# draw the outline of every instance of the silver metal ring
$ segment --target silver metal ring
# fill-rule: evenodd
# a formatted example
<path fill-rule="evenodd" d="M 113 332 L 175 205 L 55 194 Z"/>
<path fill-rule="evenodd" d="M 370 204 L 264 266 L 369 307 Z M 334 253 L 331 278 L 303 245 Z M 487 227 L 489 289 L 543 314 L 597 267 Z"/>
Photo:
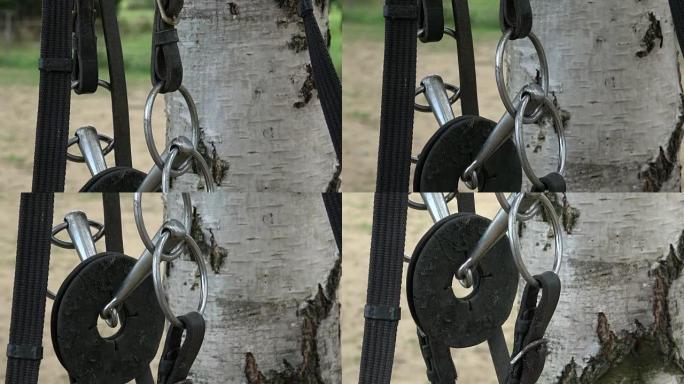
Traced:
<path fill-rule="evenodd" d="M 155 243 L 152 240 L 146 228 L 142 211 L 142 193 L 137 192 L 133 194 L 133 208 L 136 227 L 140 238 L 146 248 L 150 252 L 154 252 L 156 247 Z M 187 231 L 191 231 L 192 219 L 192 204 L 189 193 L 182 193 L 184 208 L 183 224 Z M 165 261 L 178 257 L 184 249 L 184 243 L 180 243 L 174 249 L 163 255 Z"/>
<path fill-rule="evenodd" d="M 503 71 L 503 58 L 506 48 L 507 43 L 510 39 L 512 33 L 512 29 L 508 29 L 502 36 L 497 46 L 495 62 L 495 74 L 497 87 L 502 101 L 509 114 L 516 117 L 517 111 L 508 93 L 505 82 Z M 548 64 L 544 49 L 541 42 L 533 32 L 527 36 L 532 43 L 537 53 L 539 60 L 540 68 L 541 86 L 544 92 L 544 96 L 547 97 L 549 92 L 549 75 Z M 542 110 L 542 106 L 540 106 L 529 116 L 525 116 L 526 123 L 537 120 Z"/>
<path fill-rule="evenodd" d="M 181 327 L 183 326 L 169 307 L 164 290 L 161 273 L 162 251 L 169 237 L 168 232 L 162 228 L 162 233 L 153 253 L 152 270 L 152 276 L 156 296 L 161 309 L 168 321 L 176 326 Z M 198 245 L 187 232 L 184 241 L 192 257 L 197 264 L 200 275 L 200 301 L 197 311 L 201 314 L 203 314 L 206 306 L 208 293 L 208 279 L 206 266 Z"/>
<path fill-rule="evenodd" d="M 79 142 L 78 136 L 72 136 L 68 141 L 67 147 L 67 151 L 66 155 L 68 160 L 75 162 L 82 163 L 86 161 L 83 156 L 74 155 L 68 152 L 68 148 Z M 103 134 L 98 134 L 98 139 L 103 142 L 108 143 L 102 150 L 102 154 L 106 155 L 111 152 L 114 148 L 114 138 L 112 138 Z"/>
<path fill-rule="evenodd" d="M 100 79 L 98 79 L 98 87 L 101 87 L 111 92 L 111 87 L 110 83 L 104 80 Z M 79 80 L 75 80 L 71 82 L 71 88 L 72 90 L 76 88 L 79 84 L 80 82 Z"/>
<path fill-rule="evenodd" d="M 452 105 L 457 102 L 460 98 L 461 92 L 460 88 L 452 84 L 448 83 L 444 83 L 445 89 L 451 91 L 453 94 L 449 98 L 449 103 Z M 414 102 L 414 110 L 421 112 L 432 112 L 432 108 L 428 105 L 425 105 Z M 414 98 L 421 94 L 425 92 L 425 88 L 422 84 L 416 88 Z"/>
<path fill-rule="evenodd" d="M 151 90 L 147 98 L 144 109 L 144 120 L 143 125 L 145 138 L 148 150 L 155 163 L 160 169 L 164 169 L 164 162 L 160 154 L 157 149 L 152 130 L 152 112 L 155 100 L 163 85 L 162 83 L 158 83 Z M 178 90 L 183 97 L 188 107 L 190 115 L 192 132 L 191 138 L 194 148 L 198 147 L 200 130 L 197 109 L 193 99 L 189 92 L 185 87 L 181 85 Z M 189 159 L 173 171 L 173 177 L 177 176 L 188 171 L 192 161 Z"/>
<path fill-rule="evenodd" d="M 530 182 L 537 188 L 545 191 L 546 187 L 535 173 L 527 157 L 525 147 L 523 127 L 524 129 L 523 113 L 519 113 L 515 115 L 515 122 L 514 139 L 516 150 L 520 159 L 522 168 Z M 559 153 L 559 163 L 557 169 L 557 173 L 564 176 L 565 172 L 567 154 L 563 123 L 561 118 L 557 110 L 549 98 L 545 97 L 541 106 L 550 113 L 553 121 L 553 125 L 558 139 Z M 524 111 L 530 100 L 530 96 L 522 96 L 520 111 Z"/>
<path fill-rule="evenodd" d="M 412 193 L 409 193 L 408 202 L 408 206 L 413 209 L 422 211 L 427 210 L 427 206 L 425 203 L 421 203 L 411 200 L 410 195 Z M 455 192 L 450 192 L 446 194 L 442 193 L 444 194 L 446 203 L 450 203 L 453 199 L 457 197 L 457 193 Z"/>
<path fill-rule="evenodd" d="M 517 214 L 521 203 L 527 194 L 521 193 L 515 197 L 511 206 L 511 210 L 508 219 L 508 237 L 514 261 L 521 276 L 531 285 L 535 287 L 540 287 L 539 283 L 529 271 L 525 264 L 521 254 L 521 246 L 518 231 Z M 542 193 L 530 194 L 541 202 L 554 231 L 555 249 L 553 272 L 559 275 L 562 261 L 564 241 L 560 221 L 550 200 Z"/>
<path fill-rule="evenodd" d="M 164 8 L 161 2 L 161 0 L 156 0 L 157 8 L 159 9 L 160 15 L 163 21 L 170 25 L 174 25 L 174 26 L 178 24 L 180 20 L 180 17 L 176 16 L 177 17 L 169 17 L 166 13 Z"/>
<path fill-rule="evenodd" d="M 53 227 L 51 234 L 51 240 L 52 244 L 62 248 L 69 249 L 74 249 L 74 246 L 72 242 L 59 239 L 56 236 L 58 233 L 68 228 L 68 224 L 65 222 L 63 222 Z M 97 232 L 91 237 L 93 242 L 97 242 L 105 233 L 105 228 L 104 224 L 89 219 L 88 222 L 90 227 L 96 228 Z"/>
<path fill-rule="evenodd" d="M 193 161 L 202 174 L 205 182 L 206 191 L 210 193 L 215 192 L 215 185 L 208 165 L 203 157 L 194 147 L 190 154 Z M 172 143 L 167 161 L 162 171 L 162 178 L 161 185 L 163 194 L 169 193 L 170 185 L 170 180 L 172 172 L 172 165 L 174 162 L 176 157 L 182 149 Z"/>
<path fill-rule="evenodd" d="M 541 203 L 538 199 L 526 212 L 517 214 L 517 219 L 524 222 L 528 221 L 535 217 L 539 212 L 541 208 Z M 506 213 L 510 214 L 510 210 L 511 206 L 508 200 L 502 192 L 496 192 L 495 195 L 498 202 L 500 206 Z M 515 194 L 510 194 L 514 199 Z"/>

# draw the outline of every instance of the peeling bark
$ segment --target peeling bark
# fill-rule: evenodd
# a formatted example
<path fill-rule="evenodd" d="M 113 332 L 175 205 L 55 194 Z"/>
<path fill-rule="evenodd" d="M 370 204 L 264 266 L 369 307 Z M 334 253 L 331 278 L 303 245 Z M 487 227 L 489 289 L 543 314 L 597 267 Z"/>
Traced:
<path fill-rule="evenodd" d="M 659 384 L 684 382 L 684 360 L 681 355 L 684 314 L 679 309 L 682 305 L 684 240 L 683 223 L 677 212 L 684 208 L 684 198 L 678 194 L 651 195 L 637 194 L 611 194 L 598 197 L 594 194 L 569 194 L 564 198 L 557 197 L 554 204 L 562 215 L 563 222 L 573 221 L 572 230 L 566 234 L 566 258 L 560 275 L 563 286 L 560 303 L 548 331 L 550 353 L 541 382 L 570 384 L 619 383 L 636 383 Z M 547 223 L 541 220 L 528 222 L 522 240 L 526 261 L 534 272 L 546 269 L 554 251 L 549 236 Z"/>
<path fill-rule="evenodd" d="M 566 125 L 568 190 L 594 192 L 604 191 L 615 192 L 665 191 L 676 192 L 681 190 L 680 160 L 678 156 L 682 138 L 682 101 L 678 62 L 678 47 L 668 3 L 658 0 L 626 1 L 619 0 L 555 2 L 531 0 L 535 21 L 533 32 L 540 38 L 545 49 L 550 71 L 550 90 L 558 106 L 571 118 Z M 528 156 L 532 165 L 539 175 L 554 171 L 558 157 L 557 141 L 548 123 L 544 122 L 538 129 L 526 128 L 525 135 Z M 511 42 L 506 62 L 509 69 L 508 88 L 513 95 L 524 85 L 538 77 L 538 59 L 530 42 Z"/>

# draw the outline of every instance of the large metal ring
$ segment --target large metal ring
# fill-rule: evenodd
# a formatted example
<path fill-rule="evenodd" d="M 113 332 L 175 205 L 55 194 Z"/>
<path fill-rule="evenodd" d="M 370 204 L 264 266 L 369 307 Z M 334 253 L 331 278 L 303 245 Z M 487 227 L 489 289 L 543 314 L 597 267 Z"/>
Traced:
<path fill-rule="evenodd" d="M 162 83 L 158 83 L 151 90 L 147 98 L 144 110 L 144 122 L 143 126 L 147 147 L 150 154 L 155 163 L 160 169 L 164 169 L 164 162 L 160 154 L 157 149 L 152 132 L 152 112 L 155 100 L 163 85 Z M 199 141 L 200 128 L 198 115 L 196 106 L 192 97 L 186 88 L 181 85 L 178 90 L 183 97 L 188 107 L 190 115 L 192 132 L 191 139 L 194 147 L 197 148 Z M 172 172 L 174 177 L 182 174 L 188 171 L 191 164 L 191 159 L 189 159 Z"/>
<path fill-rule="evenodd" d="M 541 203 L 538 199 L 526 212 L 522 213 L 517 213 L 517 219 L 524 222 L 528 221 L 535 217 L 539 212 L 541 208 Z M 508 198 L 505 197 L 504 193 L 500 192 L 496 192 L 495 195 L 498 202 L 500 206 L 506 213 L 510 214 L 510 210 L 511 206 L 509 202 Z M 515 198 L 515 194 L 511 194 L 509 197 Z"/>
<path fill-rule="evenodd" d="M 170 17 L 167 15 L 162 3 L 161 4 L 161 0 L 156 0 L 157 7 L 159 10 L 161 18 L 164 22 L 170 25 L 174 25 L 174 26 L 178 24 L 180 20 L 180 16 Z"/>
<path fill-rule="evenodd" d="M 207 192 L 213 193 L 215 190 L 214 182 L 208 165 L 203 157 L 194 147 L 190 152 L 191 158 L 194 160 L 195 164 L 202 174 L 204 179 Z M 170 185 L 170 180 L 172 173 L 172 166 L 177 156 L 181 151 L 180 147 L 172 143 L 166 163 L 162 171 L 162 178 L 161 185 L 163 194 L 169 193 Z"/>
<path fill-rule="evenodd" d="M 100 79 L 98 79 L 98 87 L 101 87 L 111 92 L 111 87 L 110 83 L 104 80 Z M 71 88 L 72 90 L 78 87 L 78 86 L 80 82 L 79 80 L 75 80 L 71 82 Z"/>
<path fill-rule="evenodd" d="M 521 246 L 518 231 L 518 227 L 517 216 L 520 205 L 527 193 L 519 193 L 513 201 L 508 219 L 508 236 L 514 261 L 522 277 L 530 284 L 535 287 L 539 288 L 539 283 L 529 271 L 525 264 L 521 254 Z M 546 217 L 550 220 L 554 232 L 555 248 L 555 252 L 553 269 L 554 273 L 559 274 L 561 266 L 563 253 L 563 245 L 564 241 L 562 231 L 563 230 L 553 205 L 549 199 L 542 193 L 530 194 L 540 201 L 546 213 Z"/>
<path fill-rule="evenodd" d="M 445 89 L 454 93 L 449 97 L 449 103 L 452 105 L 461 98 L 461 92 L 460 88 L 452 84 L 448 83 L 444 83 Z M 425 105 L 414 102 L 414 110 L 421 112 L 432 112 L 432 108 L 428 105 Z M 425 88 L 422 84 L 416 88 L 414 98 L 421 94 L 425 92 Z"/>
<path fill-rule="evenodd" d="M 162 250 L 169 238 L 169 234 L 165 228 L 163 228 L 159 241 L 153 253 L 152 270 L 152 276 L 154 285 L 155 293 L 161 309 L 168 321 L 178 327 L 184 327 L 173 313 L 168 304 L 162 282 L 161 270 Z M 192 237 L 187 232 L 184 241 L 198 267 L 200 275 L 200 301 L 197 311 L 201 314 L 203 314 L 206 306 L 208 293 L 208 279 L 206 266 L 199 247 Z"/>
<path fill-rule="evenodd" d="M 410 196 L 410 192 L 409 194 L 408 201 L 408 206 L 413 209 L 422 211 L 427 210 L 427 206 L 425 203 L 421 203 L 411 200 Z M 443 193 L 446 203 L 450 203 L 453 199 L 457 197 L 457 193 L 455 192 L 450 192 L 446 194 Z"/>
<path fill-rule="evenodd" d="M 58 233 L 68 228 L 68 224 L 65 222 L 63 222 L 53 227 L 51 234 L 51 240 L 52 244 L 62 248 L 69 249 L 74 249 L 74 246 L 72 242 L 59 239 L 56 236 Z M 104 224 L 89 219 L 88 222 L 89 226 L 97 229 L 96 233 L 91 236 L 93 242 L 97 242 L 105 233 L 105 228 Z"/>
<path fill-rule="evenodd" d="M 139 236 L 144 245 L 149 252 L 154 252 L 156 248 L 156 244 L 152 240 L 146 228 L 142 211 L 142 193 L 138 192 L 133 194 L 134 199 L 133 204 L 134 218 Z M 191 231 L 192 219 L 192 204 L 189 193 L 182 193 L 184 211 L 183 224 L 187 231 Z M 178 257 L 183 250 L 184 246 L 183 241 L 179 245 L 169 252 L 163 255 L 165 261 Z"/>
<path fill-rule="evenodd" d="M 502 101 L 509 114 L 516 117 L 517 111 L 508 93 L 505 82 L 503 71 L 503 58 L 507 43 L 510 39 L 512 33 L 512 29 L 508 29 L 502 36 L 497 46 L 495 62 L 495 74 L 497 87 Z M 541 42 L 533 32 L 527 36 L 532 43 L 537 53 L 539 60 L 540 68 L 541 86 L 544 92 L 544 96 L 548 98 L 549 86 L 549 75 L 548 64 L 544 49 Z M 525 116 L 525 123 L 536 121 L 542 113 L 542 107 L 540 104 L 530 116 Z M 526 109 L 520 109 L 522 112 Z"/>
<path fill-rule="evenodd" d="M 525 146 L 523 129 L 524 125 L 523 113 L 518 113 L 515 117 L 515 125 L 514 138 L 515 146 L 519 156 L 522 168 L 528 178 L 536 188 L 543 190 L 547 188 L 535 173 L 527 157 Z M 562 120 L 557 110 L 549 98 L 544 98 L 541 107 L 544 107 L 551 115 L 558 140 L 559 152 L 559 163 L 557 169 L 557 173 L 564 176 L 565 172 L 567 151 L 566 150 L 566 143 L 563 124 Z M 522 98 L 520 111 L 524 111 L 530 100 L 530 96 L 525 94 Z"/>
<path fill-rule="evenodd" d="M 72 136 L 68 141 L 67 147 L 67 151 L 66 155 L 68 160 L 75 162 L 81 163 L 85 162 L 85 158 L 82 156 L 74 155 L 68 152 L 68 148 L 79 142 L 78 136 Z M 98 139 L 103 142 L 108 143 L 102 150 L 102 154 L 106 155 L 111 152 L 114 148 L 114 138 L 112 138 L 103 134 L 98 134 Z"/>

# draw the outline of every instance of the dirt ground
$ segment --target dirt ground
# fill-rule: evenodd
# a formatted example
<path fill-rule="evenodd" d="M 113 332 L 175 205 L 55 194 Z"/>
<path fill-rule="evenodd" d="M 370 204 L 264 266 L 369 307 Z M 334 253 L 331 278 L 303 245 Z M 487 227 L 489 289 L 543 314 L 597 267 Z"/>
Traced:
<path fill-rule="evenodd" d="M 4 183 L 2 191 L 6 192 L 11 191 L 21 192 L 30 190 L 32 173 L 38 93 L 38 86 L 19 85 L 0 87 L 0 94 L 7 95 L 0 104 L 0 168 Z M 107 92 L 100 89 L 97 93 L 90 95 L 73 95 L 71 105 L 71 117 L 70 136 L 81 126 L 92 125 L 100 132 L 111 136 L 112 129 L 110 100 Z M 133 166 L 145 172 L 149 171 L 153 163 L 146 146 L 143 131 L 143 110 L 149 87 L 146 83 L 140 82 L 129 85 L 128 90 L 132 144 Z M 66 178 L 66 192 L 77 192 L 91 176 L 85 164 L 68 161 L 67 165 Z M 155 105 L 153 116 L 153 126 L 160 153 L 164 148 L 165 120 L 163 110 L 164 103 L 162 98 Z M 109 167 L 114 165 L 113 153 L 106 157 Z M 77 147 L 70 148 L 71 153 L 81 155 Z"/>
<path fill-rule="evenodd" d="M 8 342 L 14 275 L 14 263 L 16 251 L 16 242 L 19 205 L 19 194 L 1 193 L 0 198 L 0 211 L 4 212 L 0 219 L 0 253 L 0 314 L 0 345 L 6 346 Z M 64 214 L 72 210 L 78 209 L 84 211 L 90 219 L 103 222 L 100 194 L 67 194 L 58 194 L 55 199 L 54 224 L 60 223 Z M 44 384 L 62 384 L 68 382 L 68 377 L 55 355 L 50 338 L 49 324 L 52 301 L 48 300 L 47 304 L 43 337 L 44 357 L 42 362 L 39 383 Z M 52 246 L 48 288 L 54 292 L 58 290 L 60 284 L 68 274 L 78 263 L 79 259 L 74 251 Z M 121 195 L 124 246 L 127 254 L 137 258 L 144 248 L 137 234 L 132 209 L 132 195 Z M 163 218 L 163 203 L 159 195 L 148 195 L 143 202 L 144 206 L 145 222 L 150 231 L 160 226 Z M 3 352 L 0 356 L 0 380 L 5 378 L 6 356 Z M 104 243 L 102 239 L 97 244 L 99 251 L 104 251 Z"/>
<path fill-rule="evenodd" d="M 363 310 L 365 304 L 372 218 L 373 195 L 369 193 L 345 193 L 343 197 L 343 271 L 340 292 L 340 298 L 342 306 L 342 351 L 343 383 L 357 383 L 364 323 Z M 416 339 L 415 327 L 408 309 L 405 295 L 402 291 L 402 319 L 399 323 L 392 384 L 411 384 L 427 382 L 424 363 Z M 473 348 L 462 350 L 451 350 L 462 383 L 473 383 L 494 384 L 497 380 L 486 343 Z M 406 251 L 409 255 L 420 238 L 432 226 L 429 214 L 424 211 L 409 210 L 407 229 Z M 483 216 L 492 218 L 498 210 L 498 203 L 492 194 L 479 194 L 476 201 L 478 213 Z M 514 316 L 513 314 L 504 327 L 510 350 L 512 346 Z M 455 202 L 450 205 L 452 212 L 456 212 Z"/>
<path fill-rule="evenodd" d="M 380 124 L 381 86 L 382 79 L 383 45 L 382 41 L 345 38 L 343 53 L 343 146 L 344 172 L 342 189 L 346 192 L 370 192 L 374 190 L 377 161 L 378 139 L 378 128 Z M 494 121 L 498 121 L 505 110 L 499 98 L 494 75 L 494 54 L 497 42 L 496 34 L 476 40 L 476 62 L 478 79 L 478 96 L 481 115 Z M 458 85 L 458 67 L 454 40 L 446 38 L 438 44 L 418 44 L 417 81 L 430 74 L 439 74 L 446 82 Z M 439 128 L 432 114 L 416 112 L 413 146 L 416 155 L 433 133 Z M 460 107 L 456 104 L 454 110 L 458 117 L 460 111 Z M 424 104 L 422 97 L 417 99 Z"/>

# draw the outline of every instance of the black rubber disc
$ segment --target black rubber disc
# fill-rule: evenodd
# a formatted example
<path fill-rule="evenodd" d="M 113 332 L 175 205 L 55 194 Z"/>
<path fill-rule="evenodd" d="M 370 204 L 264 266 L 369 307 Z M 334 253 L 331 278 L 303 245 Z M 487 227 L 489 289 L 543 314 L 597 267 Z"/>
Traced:
<path fill-rule="evenodd" d="M 138 188 L 142 183 L 147 174 L 135 169 L 127 167 L 114 167 L 109 168 L 93 177 L 81 188 L 80 192 L 115 192 L 128 193 L 136 192 Z"/>
<path fill-rule="evenodd" d="M 414 192 L 452 192 L 457 191 L 460 177 L 472 162 L 497 124 L 490 120 L 477 116 L 461 116 L 442 126 L 431 138 L 423 149 L 419 157 L 414 176 Z M 518 156 L 512 140 L 508 140 L 485 164 L 479 174 L 480 192 L 519 192 L 522 187 L 522 171 Z"/>
<path fill-rule="evenodd" d="M 53 345 L 58 358 L 73 380 L 78 383 L 120 384 L 128 382 L 141 375 L 147 370 L 157 351 L 164 328 L 164 317 L 157 303 L 151 278 L 147 278 L 131 295 L 123 304 L 121 310 L 122 326 L 117 334 L 109 338 L 104 338 L 98 333 L 97 324 L 100 312 L 109 301 L 135 263 L 135 259 L 122 254 L 107 252 L 88 258 L 74 269 L 61 286 L 54 301 L 51 319 L 51 333 Z"/>
<path fill-rule="evenodd" d="M 477 345 L 489 339 L 503 324 L 510 315 L 517 289 L 518 275 L 510 250 L 507 238 L 502 238 L 495 246 L 480 262 L 474 273 L 475 286 L 469 297 L 457 298 L 451 290 L 455 274 L 468 257 L 468 253 L 475 245 L 491 221 L 476 214 L 454 214 L 439 222 L 428 231 L 417 245 L 412 256 L 407 275 L 407 295 L 410 311 L 418 326 L 429 336 L 453 348 L 465 348 Z"/>

